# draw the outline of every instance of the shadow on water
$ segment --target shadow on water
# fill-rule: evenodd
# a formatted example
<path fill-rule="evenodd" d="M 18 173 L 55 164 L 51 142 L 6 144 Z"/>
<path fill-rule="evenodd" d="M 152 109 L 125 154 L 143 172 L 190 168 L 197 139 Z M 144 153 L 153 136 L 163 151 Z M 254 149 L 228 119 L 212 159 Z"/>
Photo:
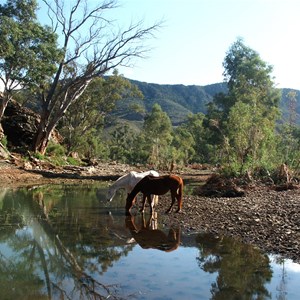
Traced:
<path fill-rule="evenodd" d="M 118 194 L 110 204 L 105 201 L 106 185 L 96 184 L 95 185 L 71 186 L 64 185 L 12 190 L 6 189 L 0 190 L 0 299 L 7 299 L 59 299 L 102 299 L 108 297 L 115 299 L 123 298 L 148 299 L 266 299 L 276 297 L 282 299 L 289 293 L 289 299 L 297 299 L 297 286 L 293 282 L 299 280 L 299 276 L 290 276 L 289 290 L 273 280 L 274 273 L 270 257 L 257 249 L 226 237 L 214 237 L 209 234 L 201 234 L 186 236 L 181 235 L 180 228 L 166 228 L 160 215 L 139 215 L 127 217 L 124 214 L 124 195 Z"/>

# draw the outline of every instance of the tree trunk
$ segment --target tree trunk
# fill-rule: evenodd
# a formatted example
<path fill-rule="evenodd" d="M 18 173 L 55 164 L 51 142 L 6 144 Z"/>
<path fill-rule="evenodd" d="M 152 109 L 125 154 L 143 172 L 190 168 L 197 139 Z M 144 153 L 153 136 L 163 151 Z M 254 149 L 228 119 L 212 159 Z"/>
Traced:
<path fill-rule="evenodd" d="M 33 151 L 35 152 L 39 152 L 43 155 L 45 154 L 48 144 L 51 133 L 52 132 L 48 132 L 45 130 L 41 130 L 39 129 L 37 133 L 37 135 Z"/>
<path fill-rule="evenodd" d="M 2 96 L 1 98 L 0 96 L 0 123 L 1 121 L 3 116 L 8 103 L 10 98 L 6 96 Z"/>
<path fill-rule="evenodd" d="M 49 112 L 45 113 L 41 116 L 41 120 L 37 130 L 37 132 L 34 144 L 32 150 L 35 152 L 39 152 L 43 155 L 45 154 L 48 144 L 53 128 L 50 129 L 47 125 L 49 122 Z"/>
<path fill-rule="evenodd" d="M 1 121 L 0 124 L 0 142 L 4 137 L 4 132 L 3 128 L 1 124 Z"/>

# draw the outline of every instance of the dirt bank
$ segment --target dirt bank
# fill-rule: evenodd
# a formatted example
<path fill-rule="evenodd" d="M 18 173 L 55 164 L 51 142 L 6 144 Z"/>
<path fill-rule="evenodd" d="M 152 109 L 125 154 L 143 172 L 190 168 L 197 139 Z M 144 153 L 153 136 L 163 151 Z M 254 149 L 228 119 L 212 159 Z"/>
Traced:
<path fill-rule="evenodd" d="M 253 187 L 246 192 L 245 197 L 227 198 L 214 198 L 190 195 L 184 195 L 182 213 L 171 212 L 163 217 L 163 221 L 166 226 L 181 226 L 183 233 L 201 232 L 206 231 L 218 235 L 226 235 L 238 238 L 243 242 L 255 245 L 264 251 L 271 253 L 280 254 L 284 257 L 290 258 L 300 263 L 300 189 L 277 192 L 271 187 Z M 111 164 L 101 164 L 91 167 L 78 167 L 56 168 L 51 167 L 37 169 L 29 166 L 19 166 L 0 160 L 0 187 L 13 187 L 51 183 L 71 182 L 75 183 L 96 180 L 114 180 L 118 177 L 132 170 L 144 170 L 143 168 L 131 167 L 127 165 Z M 209 176 L 202 171 L 196 170 L 184 170 L 177 173 L 187 181 L 198 181 L 204 182 Z M 161 196 L 157 209 L 162 214 L 170 204 L 170 195 Z"/>

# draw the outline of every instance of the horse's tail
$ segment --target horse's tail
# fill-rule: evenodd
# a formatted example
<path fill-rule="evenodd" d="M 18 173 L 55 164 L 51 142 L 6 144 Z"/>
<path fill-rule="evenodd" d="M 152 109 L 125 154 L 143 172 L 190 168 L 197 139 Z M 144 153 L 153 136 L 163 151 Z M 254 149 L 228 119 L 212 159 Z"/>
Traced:
<path fill-rule="evenodd" d="M 183 194 L 183 181 L 182 178 L 179 184 L 179 186 L 177 190 L 179 196 L 182 198 Z"/>

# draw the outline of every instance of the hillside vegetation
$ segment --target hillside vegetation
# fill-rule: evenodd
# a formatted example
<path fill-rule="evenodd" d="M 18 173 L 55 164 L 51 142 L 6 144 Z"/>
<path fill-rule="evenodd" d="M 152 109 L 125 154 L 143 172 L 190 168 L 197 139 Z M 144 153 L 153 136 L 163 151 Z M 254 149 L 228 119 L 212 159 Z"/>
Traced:
<path fill-rule="evenodd" d="M 118 119 L 130 121 L 136 124 L 143 121 L 146 113 L 150 113 L 152 108 L 155 103 L 160 105 L 163 111 L 167 113 L 173 125 L 179 125 L 187 120 L 187 115 L 191 113 L 195 114 L 200 112 L 206 114 L 207 112 L 207 104 L 211 102 L 216 94 L 221 93 L 227 93 L 228 91 L 226 83 L 217 83 L 203 86 L 193 85 L 170 85 L 150 83 L 133 80 L 130 80 L 131 83 L 137 86 L 139 90 L 143 93 L 145 99 L 130 98 L 125 101 L 118 101 L 116 107 L 110 114 Z M 283 88 L 281 91 L 281 95 L 280 108 L 282 112 L 282 120 L 286 119 L 290 108 L 288 98 L 288 93 L 293 89 Z M 292 90 L 296 92 L 296 102 L 294 107 L 296 115 L 296 123 L 299 124 L 300 122 L 297 117 L 300 115 L 300 91 Z M 139 107 L 137 111 L 133 109 Z"/>

